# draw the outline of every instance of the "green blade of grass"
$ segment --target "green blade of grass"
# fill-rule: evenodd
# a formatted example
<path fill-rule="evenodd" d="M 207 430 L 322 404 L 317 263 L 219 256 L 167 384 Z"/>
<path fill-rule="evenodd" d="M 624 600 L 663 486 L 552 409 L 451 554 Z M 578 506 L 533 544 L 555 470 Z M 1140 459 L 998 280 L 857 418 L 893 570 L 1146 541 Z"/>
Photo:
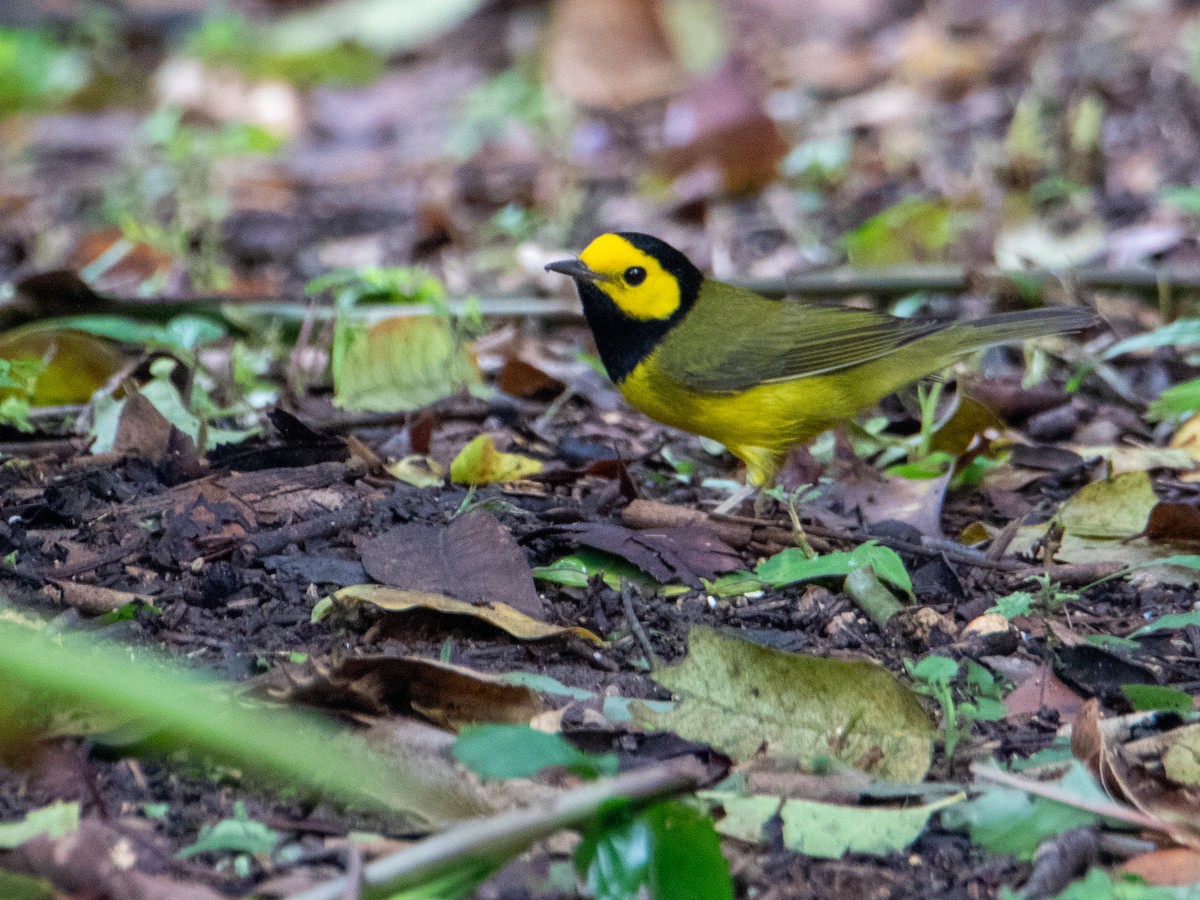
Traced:
<path fill-rule="evenodd" d="M 155 744 L 210 756 L 226 764 L 282 782 L 294 790 L 314 793 L 361 807 L 413 816 L 431 824 L 478 814 L 481 808 L 451 784 L 424 781 L 417 773 L 416 761 L 371 750 L 360 737 L 317 716 L 235 696 L 233 686 L 195 671 L 186 670 L 147 649 L 114 646 L 77 634 L 59 634 L 0 619 L 0 684 L 6 685 L 0 741 L 29 737 L 21 734 L 22 707 L 15 697 L 36 696 L 38 708 L 80 708 L 137 721 L 156 730 Z"/>

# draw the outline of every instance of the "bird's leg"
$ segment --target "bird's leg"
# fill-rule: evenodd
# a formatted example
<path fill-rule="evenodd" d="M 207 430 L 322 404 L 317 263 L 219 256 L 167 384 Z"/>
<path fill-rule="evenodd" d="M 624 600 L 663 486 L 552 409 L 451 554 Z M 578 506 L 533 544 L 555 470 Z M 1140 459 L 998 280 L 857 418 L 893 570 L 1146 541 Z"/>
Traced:
<path fill-rule="evenodd" d="M 751 446 L 728 446 L 729 450 L 746 464 L 746 484 L 716 508 L 714 514 L 726 515 L 758 490 L 755 505 L 755 516 L 761 515 L 765 508 L 764 504 L 771 499 L 761 492 L 763 488 L 772 485 L 779 467 L 780 460 L 778 452 L 764 448 Z"/>

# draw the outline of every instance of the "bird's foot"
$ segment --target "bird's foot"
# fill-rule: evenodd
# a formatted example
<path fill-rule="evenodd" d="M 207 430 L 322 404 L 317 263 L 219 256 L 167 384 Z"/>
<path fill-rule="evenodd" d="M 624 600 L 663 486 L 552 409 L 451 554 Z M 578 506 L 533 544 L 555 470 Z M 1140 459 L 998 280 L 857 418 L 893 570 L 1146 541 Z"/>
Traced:
<path fill-rule="evenodd" d="M 711 511 L 713 515 L 728 515 L 758 490 L 754 485 L 746 484 L 740 487 L 728 498 Z M 760 492 L 759 499 L 763 496 Z M 756 513 L 757 511 L 757 500 L 756 502 Z"/>

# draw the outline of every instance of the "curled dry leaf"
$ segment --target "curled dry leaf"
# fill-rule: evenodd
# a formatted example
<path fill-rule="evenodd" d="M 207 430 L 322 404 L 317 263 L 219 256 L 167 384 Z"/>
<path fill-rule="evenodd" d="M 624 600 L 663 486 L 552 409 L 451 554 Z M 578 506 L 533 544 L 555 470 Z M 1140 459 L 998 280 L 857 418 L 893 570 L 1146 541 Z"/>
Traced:
<path fill-rule="evenodd" d="M 1162 831 L 1178 844 L 1200 850 L 1200 798 L 1193 789 L 1174 782 L 1164 773 L 1163 760 L 1156 758 L 1142 760 L 1105 731 L 1102 725 L 1099 702 L 1093 698 L 1087 702 L 1073 724 L 1071 741 L 1072 753 L 1090 769 L 1111 796 L 1124 800 L 1159 823 Z"/>
<path fill-rule="evenodd" d="M 466 724 L 489 722 L 524 724 L 541 711 L 542 705 L 535 691 L 468 668 L 423 658 L 406 656 L 371 655 L 344 659 L 329 668 L 317 667 L 312 677 L 292 679 L 285 692 L 289 699 L 337 709 L 348 709 L 378 715 L 415 713 L 442 727 L 455 730 Z"/>
<path fill-rule="evenodd" d="M 502 602 L 492 601 L 474 604 L 437 594 L 392 588 L 379 585 L 360 585 L 341 589 L 333 595 L 333 601 L 344 604 L 360 602 L 369 604 L 390 612 L 402 612 L 419 609 L 448 614 L 471 617 L 491 625 L 519 639 L 534 641 L 567 636 L 580 637 L 598 645 L 605 643 L 589 630 L 578 626 L 568 627 L 551 625 L 533 618 Z"/>

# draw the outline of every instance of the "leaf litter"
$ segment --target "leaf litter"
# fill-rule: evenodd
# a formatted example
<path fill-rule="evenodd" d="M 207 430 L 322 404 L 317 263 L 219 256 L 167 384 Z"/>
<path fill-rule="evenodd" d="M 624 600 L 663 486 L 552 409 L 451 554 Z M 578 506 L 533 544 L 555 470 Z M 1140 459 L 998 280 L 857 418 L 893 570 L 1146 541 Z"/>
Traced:
<path fill-rule="evenodd" d="M 902 801 L 722 785 L 715 827 L 755 842 L 724 841 L 732 887 L 709 818 L 674 804 L 608 820 L 571 863 L 593 894 L 669 890 L 662 877 L 681 847 L 707 865 L 683 895 L 862 891 L 989 896 L 1024 882 L 1071 826 L 1104 833 L 1114 812 L 1084 769 L 1042 768 L 1000 791 L 965 763 L 983 752 L 1014 768 L 1066 748 L 1058 732 L 1082 720 L 1081 701 L 1098 697 L 1109 721 L 1138 709 L 1159 711 L 1137 736 L 1103 737 L 1109 773 L 1158 820 L 1189 816 L 1196 740 L 1180 717 L 1195 693 L 1195 571 L 1195 327 L 1188 284 L 1195 196 L 1185 184 L 1200 148 L 1173 124 L 1187 119 L 1194 76 L 1174 6 L 1078 12 L 1056 30 L 1012 4 L 994 18 L 970 9 L 812 5 L 802 23 L 782 4 L 763 4 L 774 52 L 761 71 L 721 55 L 743 39 L 665 4 L 554 2 L 545 25 L 502 10 L 469 18 L 475 2 L 373 25 L 376 3 L 345 0 L 270 26 L 208 21 L 191 9 L 204 91 L 185 93 L 175 52 L 158 75 L 116 79 L 54 38 L 0 34 L 28 63 L 0 84 L 0 109 L 24 118 L 10 133 L 36 166 L 5 166 L 0 251 L 7 353 L 0 352 L 0 443 L 13 460 L 0 471 L 0 572 L 13 609 L 55 615 L 136 647 L 155 643 L 235 681 L 313 664 L 312 699 L 375 738 L 437 734 L 443 784 L 459 779 L 442 729 L 493 719 L 548 728 L 559 760 L 615 751 L 634 767 L 705 744 L 828 786 L 838 765 L 969 785 L 971 798 L 910 793 Z M 848 261 L 923 265 L 894 283 L 850 281 L 903 315 L 971 315 L 1040 298 L 1096 301 L 1109 329 L 1016 352 L 995 349 L 954 371 L 973 400 L 937 424 L 890 403 L 849 442 L 869 464 L 841 478 L 845 447 L 819 440 L 797 474 L 819 482 L 812 493 L 780 491 L 767 518 L 705 516 L 734 470 L 717 450 L 633 416 L 591 372 L 573 300 L 522 295 L 559 288 L 539 271 L 596 232 L 633 224 L 666 237 L 715 274 L 801 293 L 846 292 L 814 268 Z M 363 826 L 397 836 L 404 829 L 325 804 L 311 809 L 136 749 L 123 759 L 91 753 L 92 783 L 70 797 L 80 774 L 47 744 L 79 737 L 31 731 L 15 744 L 38 747 L 56 779 L 3 772 L 5 823 L 56 800 L 81 800 L 85 854 L 39 837 L 3 859 L 7 869 L 100 878 L 110 892 L 210 896 L 197 874 L 233 895 L 291 873 L 313 885 L 338 873 L 323 863 Z M 96 866 L 126 846 L 97 808 L 135 819 L 164 859 L 221 831 L 264 838 L 216 845 L 162 882 L 140 846 L 124 876 Z M 569 121 L 516 49 L 544 26 L 551 82 L 584 105 L 623 109 Z M 120 81 L 186 107 L 137 120 L 103 107 Z M 905 692 L 937 656 L 947 660 L 936 709 Z M 504 343 L 471 345 L 474 310 L 504 322 Z M 863 573 L 901 612 L 863 615 Z M 532 779 L 551 794 L 585 771 L 566 764 Z M 493 876 L 523 897 L 536 882 L 518 864 Z M 266 34 L 232 55 L 216 36 Z M 110 224 L 97 230 L 69 212 L 95 206 Z M 566 849 L 538 849 L 535 866 L 569 862 Z M 628 41 L 596 41 L 595 27 L 628 33 Z M 629 847 L 650 848 L 646 866 L 630 865 Z M 1061 282 L 1036 269 L 1076 266 Z M 579 202 L 576 172 L 597 190 Z M 1161 265 L 1148 281 L 1125 267 Z M 1008 715 L 982 716 L 1001 695 Z M 72 77 L 38 80 L 59 65 Z"/>

